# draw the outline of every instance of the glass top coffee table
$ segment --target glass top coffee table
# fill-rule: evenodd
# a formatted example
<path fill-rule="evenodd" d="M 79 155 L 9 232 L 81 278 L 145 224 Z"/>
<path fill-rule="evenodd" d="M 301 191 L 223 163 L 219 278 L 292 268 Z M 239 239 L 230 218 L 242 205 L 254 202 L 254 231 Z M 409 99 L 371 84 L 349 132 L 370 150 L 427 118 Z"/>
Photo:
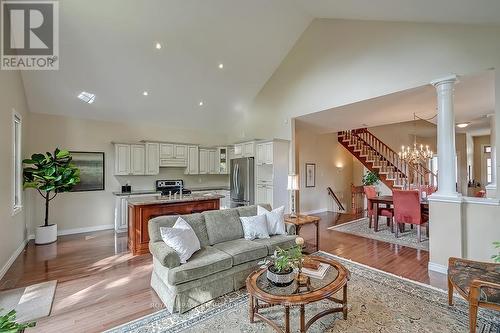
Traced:
<path fill-rule="evenodd" d="M 350 277 L 349 271 L 341 264 L 337 261 L 317 256 L 308 256 L 307 259 L 326 264 L 329 266 L 325 275 L 322 279 L 310 277 L 307 285 L 301 285 L 300 288 L 297 281 L 286 287 L 277 287 L 267 280 L 266 273 L 267 268 L 263 268 L 250 274 L 246 281 L 246 285 L 249 295 L 249 319 L 252 324 L 256 317 L 266 322 L 278 332 L 290 333 L 290 308 L 295 306 L 300 308 L 300 332 L 306 332 L 311 325 L 316 321 L 326 315 L 337 312 L 343 312 L 343 319 L 347 319 L 347 283 Z M 322 300 L 330 300 L 335 304 L 339 304 L 342 306 L 333 306 L 314 315 L 309 321 L 305 322 L 305 306 L 310 303 L 316 302 Z M 284 319 L 284 330 L 276 323 L 259 312 L 260 309 L 270 308 L 274 306 L 283 306 L 285 314 Z M 343 288 L 342 299 L 336 298 L 332 296 Z"/>

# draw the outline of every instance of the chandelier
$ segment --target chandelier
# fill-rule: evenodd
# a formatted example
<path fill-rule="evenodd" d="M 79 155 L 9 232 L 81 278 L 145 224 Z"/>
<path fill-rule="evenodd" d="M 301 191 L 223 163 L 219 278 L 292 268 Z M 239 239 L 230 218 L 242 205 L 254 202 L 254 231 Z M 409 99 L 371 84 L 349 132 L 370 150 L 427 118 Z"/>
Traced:
<path fill-rule="evenodd" d="M 418 145 L 417 142 L 416 125 L 417 127 L 417 117 L 414 112 L 414 139 L 413 146 L 409 145 L 405 147 L 404 144 L 401 148 L 401 150 L 398 154 L 401 159 L 410 164 L 422 164 L 427 165 L 429 160 L 433 157 L 433 152 L 428 145 L 424 145 L 422 144 Z"/>

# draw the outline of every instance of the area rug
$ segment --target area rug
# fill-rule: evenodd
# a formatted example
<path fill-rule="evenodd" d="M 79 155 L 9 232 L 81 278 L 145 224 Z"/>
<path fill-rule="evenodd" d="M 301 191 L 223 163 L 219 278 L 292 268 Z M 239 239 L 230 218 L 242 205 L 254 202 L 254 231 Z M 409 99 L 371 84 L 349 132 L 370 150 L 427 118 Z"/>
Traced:
<path fill-rule="evenodd" d="M 370 268 L 320 251 L 316 254 L 340 261 L 351 271 L 351 278 L 348 284 L 348 320 L 343 320 L 341 314 L 333 314 L 324 317 L 312 325 L 307 332 L 399 332 L 468 332 L 468 306 L 459 296 L 455 297 L 455 306 L 451 307 L 447 306 L 447 296 L 444 291 L 421 284 Z M 109 333 L 144 332 L 273 332 L 273 328 L 262 322 L 250 323 L 248 317 L 248 296 L 244 289 L 222 297 L 182 314 L 170 314 L 166 309 L 107 331 Z M 479 317 L 479 333 L 500 333 L 500 319 L 497 313 L 480 310 Z M 282 326 L 283 310 L 280 306 L 260 311 L 275 320 Z M 319 302 L 306 306 L 306 320 L 332 303 Z M 291 314 L 293 331 L 298 332 L 298 309 L 292 309 Z"/>
<path fill-rule="evenodd" d="M 398 238 L 391 232 L 390 227 L 387 226 L 385 221 L 379 221 L 379 231 L 375 232 L 373 228 L 369 228 L 368 218 L 363 218 L 354 221 L 330 227 L 328 229 L 364 237 L 390 243 L 427 251 L 429 250 L 429 241 L 425 234 L 425 229 L 422 229 L 422 242 L 418 242 L 416 228 L 411 229 L 409 225 L 406 225 L 405 232 L 400 232 Z"/>
<path fill-rule="evenodd" d="M 52 307 L 57 281 L 53 280 L 20 288 L 8 290 L 0 292 L 0 315 L 3 315 L 13 309 L 16 310 L 16 322 L 26 322 L 35 320 L 49 315 Z"/>

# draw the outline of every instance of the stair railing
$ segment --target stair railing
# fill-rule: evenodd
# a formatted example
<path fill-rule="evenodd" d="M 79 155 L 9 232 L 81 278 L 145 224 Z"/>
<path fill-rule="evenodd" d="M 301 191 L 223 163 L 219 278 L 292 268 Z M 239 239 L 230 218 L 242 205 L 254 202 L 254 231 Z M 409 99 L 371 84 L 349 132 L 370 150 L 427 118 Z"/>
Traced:
<path fill-rule="evenodd" d="M 397 179 L 397 181 L 403 181 L 403 187 L 408 188 L 412 184 L 437 186 L 437 175 L 421 164 L 417 164 L 413 165 L 408 163 L 398 156 L 400 155 L 392 149 L 365 128 L 358 129 L 341 132 L 349 137 L 354 136 L 372 149 L 381 159 L 381 161 L 386 161 L 402 174 L 404 179 Z"/>
<path fill-rule="evenodd" d="M 342 211 L 345 211 L 345 209 L 341 202 L 337 196 L 333 191 L 331 188 L 332 187 L 327 187 L 328 194 L 332 197 L 334 201 L 337 205 L 338 209 Z"/>

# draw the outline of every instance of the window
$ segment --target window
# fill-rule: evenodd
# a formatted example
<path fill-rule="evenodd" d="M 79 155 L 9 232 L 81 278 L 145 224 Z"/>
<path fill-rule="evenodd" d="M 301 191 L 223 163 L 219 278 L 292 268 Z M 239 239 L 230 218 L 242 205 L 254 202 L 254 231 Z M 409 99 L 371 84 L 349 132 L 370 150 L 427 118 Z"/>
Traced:
<path fill-rule="evenodd" d="M 492 181 L 492 161 L 490 157 L 489 156 L 486 160 L 486 170 L 487 182 L 489 185 Z"/>
<path fill-rule="evenodd" d="M 12 123 L 13 129 L 12 131 L 13 135 L 12 158 L 13 156 L 12 180 L 13 184 L 12 189 L 12 204 L 13 214 L 18 213 L 22 208 L 22 168 L 21 135 L 21 131 L 22 121 L 21 117 L 17 112 L 13 111 Z"/>
<path fill-rule="evenodd" d="M 484 146 L 484 153 L 491 153 L 491 146 Z"/>

